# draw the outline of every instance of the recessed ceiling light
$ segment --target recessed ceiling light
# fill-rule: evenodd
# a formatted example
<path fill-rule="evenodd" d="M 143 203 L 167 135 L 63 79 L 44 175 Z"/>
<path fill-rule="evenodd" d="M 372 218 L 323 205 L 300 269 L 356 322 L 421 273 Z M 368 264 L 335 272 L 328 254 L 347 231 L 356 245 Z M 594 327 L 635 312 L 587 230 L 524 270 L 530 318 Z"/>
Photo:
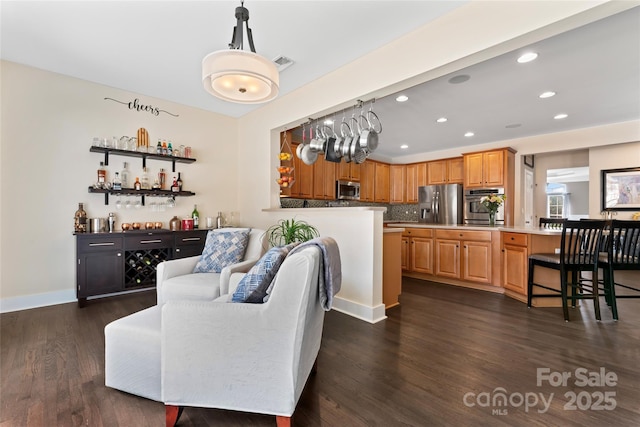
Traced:
<path fill-rule="evenodd" d="M 465 74 L 461 74 L 450 78 L 448 81 L 449 83 L 454 84 L 458 84 L 463 83 L 469 80 L 470 78 L 470 76 Z"/>
<path fill-rule="evenodd" d="M 448 119 L 445 117 L 441 117 L 436 120 L 437 123 L 442 123 L 447 122 Z"/>
<path fill-rule="evenodd" d="M 559 120 L 564 119 L 568 117 L 568 114 L 564 113 L 561 113 L 554 116 L 554 119 Z"/>
<path fill-rule="evenodd" d="M 511 129 L 520 127 L 523 126 L 519 123 L 513 123 L 515 124 L 510 124 L 505 126 L 505 128 Z"/>
<path fill-rule="evenodd" d="M 472 132 L 467 132 L 463 135 L 466 137 L 473 137 L 474 135 L 474 133 Z"/>
<path fill-rule="evenodd" d="M 401 95 L 396 98 L 397 103 L 398 102 L 404 102 L 408 100 L 409 99 L 408 96 L 404 95 Z"/>
<path fill-rule="evenodd" d="M 404 144 L 399 147 L 402 149 L 407 149 L 410 147 L 406 144 Z"/>
<path fill-rule="evenodd" d="M 556 95 L 556 92 L 551 91 L 547 91 L 540 94 L 539 97 L 540 98 L 545 99 L 543 98 L 548 98 L 552 97 Z"/>
<path fill-rule="evenodd" d="M 335 122 L 332 121 L 334 120 L 328 119 L 323 122 L 326 125 L 331 125 Z"/>
<path fill-rule="evenodd" d="M 538 54 L 534 52 L 529 52 L 520 56 L 517 60 L 518 63 L 525 63 L 530 62 L 534 60 L 538 57 Z"/>

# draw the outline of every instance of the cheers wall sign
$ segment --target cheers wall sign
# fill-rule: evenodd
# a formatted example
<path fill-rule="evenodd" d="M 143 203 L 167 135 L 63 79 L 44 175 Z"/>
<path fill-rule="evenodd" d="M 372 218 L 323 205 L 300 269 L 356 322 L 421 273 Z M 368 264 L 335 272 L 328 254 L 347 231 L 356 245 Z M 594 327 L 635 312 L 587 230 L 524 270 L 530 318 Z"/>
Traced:
<path fill-rule="evenodd" d="M 179 117 L 179 115 L 166 111 L 150 105 L 145 105 L 140 103 L 139 99 L 137 98 L 130 102 L 125 102 L 121 101 L 111 98 L 105 97 L 104 100 L 109 100 L 128 106 L 129 109 L 132 110 L 148 112 L 155 116 L 159 116 L 161 113 L 165 113 L 175 117 Z"/>

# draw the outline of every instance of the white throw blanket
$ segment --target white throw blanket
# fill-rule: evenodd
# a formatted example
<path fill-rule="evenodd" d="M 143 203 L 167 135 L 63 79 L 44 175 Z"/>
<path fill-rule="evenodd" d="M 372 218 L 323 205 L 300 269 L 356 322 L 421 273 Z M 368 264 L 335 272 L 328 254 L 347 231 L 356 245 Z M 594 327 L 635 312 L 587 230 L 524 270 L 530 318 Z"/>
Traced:
<path fill-rule="evenodd" d="M 291 250 L 287 256 L 291 255 L 307 246 L 316 246 L 320 248 L 322 255 L 320 259 L 319 272 L 319 291 L 320 303 L 325 311 L 329 311 L 332 307 L 333 297 L 340 291 L 342 278 L 341 269 L 341 261 L 339 249 L 335 240 L 330 237 L 320 237 L 300 244 Z"/>

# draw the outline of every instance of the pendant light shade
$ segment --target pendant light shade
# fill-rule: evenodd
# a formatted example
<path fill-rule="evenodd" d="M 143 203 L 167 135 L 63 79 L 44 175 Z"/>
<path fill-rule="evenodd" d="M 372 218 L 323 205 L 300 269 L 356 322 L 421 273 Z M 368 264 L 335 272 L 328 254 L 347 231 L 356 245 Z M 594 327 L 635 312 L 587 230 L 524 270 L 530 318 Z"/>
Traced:
<path fill-rule="evenodd" d="M 266 102 L 275 98 L 279 91 L 279 75 L 276 65 L 271 61 L 255 53 L 234 49 L 211 52 L 202 60 L 202 77 L 205 90 L 217 97 L 231 102 L 252 104 Z"/>
<path fill-rule="evenodd" d="M 217 97 L 230 102 L 250 104 L 267 102 L 275 98 L 279 91 L 279 74 L 275 63 L 255 53 L 251 29 L 248 27 L 249 12 L 242 4 L 236 10 L 237 24 L 233 32 L 232 41 L 229 45 L 229 49 L 210 53 L 202 60 L 202 77 L 203 85 L 206 91 Z M 245 24 L 251 52 L 242 50 L 243 44 L 243 28 Z"/>

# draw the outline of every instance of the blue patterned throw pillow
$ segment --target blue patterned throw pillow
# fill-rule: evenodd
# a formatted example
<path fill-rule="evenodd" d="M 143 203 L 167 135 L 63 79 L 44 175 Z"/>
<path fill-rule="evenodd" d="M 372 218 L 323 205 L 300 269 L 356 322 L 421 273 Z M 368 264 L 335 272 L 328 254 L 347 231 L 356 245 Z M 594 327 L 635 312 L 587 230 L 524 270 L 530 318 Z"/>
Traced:
<path fill-rule="evenodd" d="M 263 303 L 263 300 L 266 295 L 266 291 L 274 278 L 280 266 L 291 249 L 299 243 L 295 243 L 285 246 L 271 248 L 263 256 L 240 281 L 232 297 L 231 302 L 245 303 Z"/>
<path fill-rule="evenodd" d="M 192 273 L 219 273 L 225 267 L 243 260 L 249 237 L 250 229 L 228 231 L 220 230 L 212 230 L 208 232 L 203 252 Z"/>

